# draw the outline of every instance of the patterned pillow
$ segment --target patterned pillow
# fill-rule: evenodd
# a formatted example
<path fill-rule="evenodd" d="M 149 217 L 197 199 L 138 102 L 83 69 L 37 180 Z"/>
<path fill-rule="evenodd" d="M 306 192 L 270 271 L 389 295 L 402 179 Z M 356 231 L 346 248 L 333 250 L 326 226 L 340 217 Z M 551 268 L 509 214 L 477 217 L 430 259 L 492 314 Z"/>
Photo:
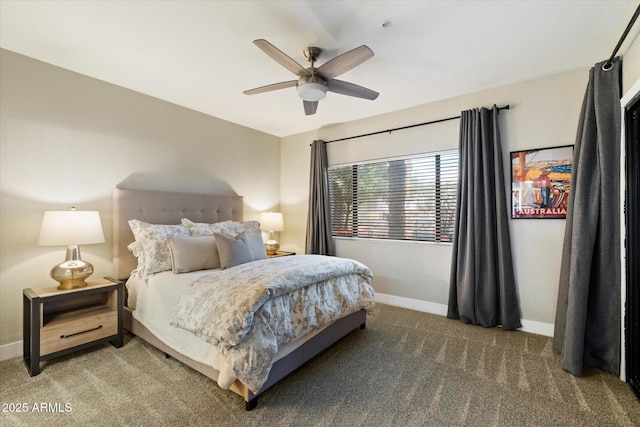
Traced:
<path fill-rule="evenodd" d="M 260 227 L 260 223 L 257 221 L 245 221 L 241 223 L 240 222 L 241 228 L 238 232 L 244 231 L 242 232 L 248 233 L 257 232 L 261 232 Z"/>
<path fill-rule="evenodd" d="M 182 225 L 187 228 L 191 236 L 208 236 L 213 235 L 216 233 L 222 233 L 233 236 L 233 235 L 237 234 L 235 222 L 230 220 L 211 224 L 205 223 L 195 223 L 185 217 L 181 221 Z"/>
<path fill-rule="evenodd" d="M 127 246 L 127 249 L 132 252 L 133 255 L 137 258 L 138 258 L 142 257 L 141 246 L 137 241 L 134 241 Z"/>
<path fill-rule="evenodd" d="M 234 236 L 242 232 L 250 233 L 251 232 L 260 232 L 260 225 L 258 221 L 247 221 L 241 222 L 229 220 L 210 224 L 206 223 L 195 223 L 185 217 L 181 221 L 182 225 L 186 227 L 192 236 L 200 236 L 213 235 L 216 233 L 225 234 L 229 236 Z"/>
<path fill-rule="evenodd" d="M 139 278 L 145 279 L 158 272 L 169 270 L 172 268 L 171 259 L 167 238 L 170 235 L 174 235 L 189 236 L 189 230 L 185 227 L 181 225 L 167 225 L 151 224 L 135 219 L 129 221 L 129 225 L 138 244 L 138 248 L 141 256 L 138 257 L 138 265 L 137 274 Z"/>
<path fill-rule="evenodd" d="M 135 241 L 127 245 L 127 249 L 137 258 L 138 264 L 135 273 L 135 277 L 141 277 L 141 274 L 139 273 L 144 266 L 145 262 L 141 246 L 139 242 Z M 134 306 L 130 308 L 134 308 Z"/>

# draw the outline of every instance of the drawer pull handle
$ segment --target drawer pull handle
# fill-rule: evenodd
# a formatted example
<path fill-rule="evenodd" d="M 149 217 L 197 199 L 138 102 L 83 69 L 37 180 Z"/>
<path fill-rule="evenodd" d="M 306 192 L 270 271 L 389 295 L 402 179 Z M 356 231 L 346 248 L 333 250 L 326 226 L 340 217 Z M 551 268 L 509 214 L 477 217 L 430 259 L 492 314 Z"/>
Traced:
<path fill-rule="evenodd" d="M 103 326 L 101 325 L 97 326 L 97 327 L 83 331 L 78 332 L 71 334 L 65 335 L 61 335 L 60 337 L 61 339 L 65 338 L 69 338 L 74 336 L 86 333 L 97 330 L 101 329 Z"/>

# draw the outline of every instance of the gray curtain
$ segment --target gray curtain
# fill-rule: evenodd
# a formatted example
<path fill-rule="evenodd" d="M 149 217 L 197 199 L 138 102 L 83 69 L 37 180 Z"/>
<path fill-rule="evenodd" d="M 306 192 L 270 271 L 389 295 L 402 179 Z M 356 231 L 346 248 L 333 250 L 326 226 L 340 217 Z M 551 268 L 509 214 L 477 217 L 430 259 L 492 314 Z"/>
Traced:
<path fill-rule="evenodd" d="M 447 317 L 458 319 L 464 322 L 490 327 L 501 325 L 504 330 L 513 330 L 521 327 L 520 314 L 513 271 L 508 222 L 508 213 L 498 118 L 498 109 L 495 105 L 491 111 L 485 108 L 463 111 L 461 115 L 459 154 L 460 162 L 457 196 L 457 206 L 453 247 L 449 297 Z"/>
<path fill-rule="evenodd" d="M 555 349 L 561 352 L 561 367 L 576 375 L 581 375 L 584 367 L 594 367 L 619 375 L 621 350 L 620 345 L 621 278 L 619 197 L 620 185 L 619 167 L 620 157 L 620 91 L 621 63 L 617 58 L 607 72 L 603 68 L 604 62 L 597 64 L 590 71 L 575 142 L 571 184 L 563 247 L 553 345 Z"/>
<path fill-rule="evenodd" d="M 319 140 L 315 140 L 311 146 L 310 185 L 306 243 L 306 254 L 335 255 L 334 243 L 332 238 L 331 217 L 329 199 L 329 188 L 327 171 L 328 163 L 326 149 L 326 142 Z"/>

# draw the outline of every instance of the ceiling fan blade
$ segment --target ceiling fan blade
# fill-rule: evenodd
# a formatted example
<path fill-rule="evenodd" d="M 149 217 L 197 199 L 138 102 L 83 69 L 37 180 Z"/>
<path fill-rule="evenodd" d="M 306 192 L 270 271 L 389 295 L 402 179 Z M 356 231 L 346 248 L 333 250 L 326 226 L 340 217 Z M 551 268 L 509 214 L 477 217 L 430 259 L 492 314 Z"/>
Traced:
<path fill-rule="evenodd" d="M 340 75 L 348 71 L 374 56 L 373 51 L 365 45 L 359 47 L 344 53 L 334 58 L 320 66 L 317 71 L 326 79 L 331 79 Z"/>
<path fill-rule="evenodd" d="M 317 109 L 318 103 L 318 101 L 303 101 L 304 108 L 305 112 L 305 115 L 311 115 L 315 114 Z"/>
<path fill-rule="evenodd" d="M 339 80 L 334 79 L 327 81 L 327 89 L 332 92 L 355 97 L 371 100 L 374 100 L 378 97 L 379 93 L 367 88 L 351 83 Z"/>
<path fill-rule="evenodd" d="M 288 81 L 271 84 L 252 89 L 242 92 L 247 95 L 252 95 L 272 91 L 296 86 L 298 80 L 291 80 L 293 81 Z"/>
<path fill-rule="evenodd" d="M 284 53 L 267 41 L 263 39 L 257 39 L 252 42 L 257 46 L 273 59 L 281 65 L 293 73 L 298 76 L 303 75 L 312 75 L 309 71 L 301 65 Z"/>

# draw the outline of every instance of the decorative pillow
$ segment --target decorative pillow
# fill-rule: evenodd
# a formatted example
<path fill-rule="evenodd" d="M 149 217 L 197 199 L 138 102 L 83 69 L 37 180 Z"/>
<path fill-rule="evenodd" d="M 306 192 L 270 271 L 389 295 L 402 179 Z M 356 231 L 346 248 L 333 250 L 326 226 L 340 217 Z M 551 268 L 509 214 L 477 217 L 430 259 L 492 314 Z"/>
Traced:
<path fill-rule="evenodd" d="M 141 257 L 142 255 L 141 248 L 140 244 L 136 241 L 134 241 L 127 246 L 127 249 L 132 252 L 133 255 L 137 258 Z"/>
<path fill-rule="evenodd" d="M 233 237 L 219 233 L 214 234 L 220 259 L 221 268 L 224 269 L 250 262 L 255 260 L 245 233 L 240 233 Z"/>
<path fill-rule="evenodd" d="M 167 225 L 151 224 L 135 219 L 129 221 L 129 225 L 136 241 L 139 245 L 139 249 L 141 254 L 138 258 L 138 273 L 139 277 L 145 279 L 155 273 L 172 269 L 171 261 L 171 257 L 167 240 L 167 236 L 174 235 L 189 236 L 189 232 L 187 228 L 181 225 Z"/>
<path fill-rule="evenodd" d="M 127 249 L 137 258 L 138 264 L 136 271 L 136 276 L 139 276 L 139 271 L 144 265 L 144 259 L 141 246 L 137 241 L 134 241 L 127 246 Z"/>
<path fill-rule="evenodd" d="M 260 223 L 257 221 L 245 221 L 240 223 L 241 228 L 242 229 L 237 232 L 243 231 L 247 233 L 257 232 L 261 232 L 260 227 Z"/>
<path fill-rule="evenodd" d="M 200 270 L 213 269 L 220 268 L 220 262 L 215 236 L 186 236 L 172 235 L 167 238 L 171 256 L 173 272 L 177 274 Z"/>
<path fill-rule="evenodd" d="M 259 231 L 245 232 L 250 249 L 255 260 L 266 259 L 267 255 L 262 236 L 262 232 L 258 230 Z"/>
<path fill-rule="evenodd" d="M 195 223 L 185 217 L 181 221 L 182 225 L 189 229 L 190 234 L 193 236 L 214 235 L 216 233 L 226 234 L 230 236 L 234 236 L 242 231 L 247 233 L 260 231 L 260 225 L 258 221 L 247 221 L 241 222 L 229 220 L 210 224 L 206 223 Z"/>
<path fill-rule="evenodd" d="M 216 233 L 224 233 L 233 236 L 237 234 L 238 230 L 236 225 L 238 223 L 230 220 L 211 224 L 205 223 L 195 223 L 184 217 L 181 221 L 182 225 L 187 228 L 192 236 L 202 236 L 213 235 Z"/>

